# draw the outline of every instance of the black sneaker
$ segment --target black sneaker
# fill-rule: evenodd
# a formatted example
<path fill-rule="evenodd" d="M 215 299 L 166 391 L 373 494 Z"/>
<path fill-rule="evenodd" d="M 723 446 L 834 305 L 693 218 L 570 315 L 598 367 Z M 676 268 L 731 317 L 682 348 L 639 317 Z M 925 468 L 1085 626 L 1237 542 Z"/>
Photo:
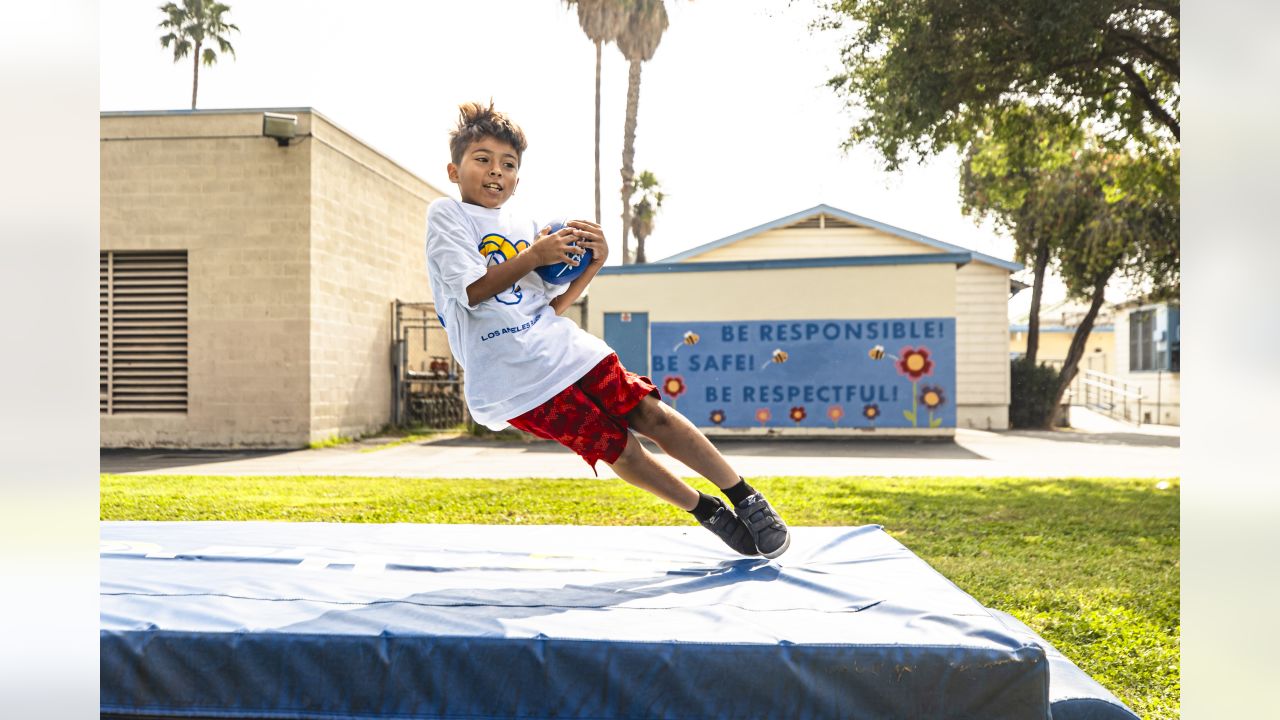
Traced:
<path fill-rule="evenodd" d="M 710 530 L 734 550 L 742 555 L 755 556 L 759 554 L 751 533 L 745 525 L 719 497 L 709 496 L 719 506 L 708 520 L 700 521 L 700 525 Z"/>
<path fill-rule="evenodd" d="M 755 542 L 756 547 L 763 556 L 770 559 L 778 557 L 788 549 L 790 542 L 790 536 L 787 526 L 761 493 L 756 492 L 737 504 L 734 509 L 741 520 L 746 526 Z"/>

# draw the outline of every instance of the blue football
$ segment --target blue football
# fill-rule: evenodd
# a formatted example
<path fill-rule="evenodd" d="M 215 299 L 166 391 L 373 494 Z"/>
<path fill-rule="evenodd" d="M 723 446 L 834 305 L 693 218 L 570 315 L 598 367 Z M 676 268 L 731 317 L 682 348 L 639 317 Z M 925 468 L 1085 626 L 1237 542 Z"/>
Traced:
<path fill-rule="evenodd" d="M 591 261 L 593 256 L 592 251 L 588 249 L 575 257 L 580 263 L 576 266 L 563 262 L 558 262 L 536 268 L 538 275 L 545 281 L 552 284 L 563 284 L 571 282 L 584 272 Z M 557 232 L 565 226 L 565 220 L 553 220 L 547 224 L 551 233 Z"/>

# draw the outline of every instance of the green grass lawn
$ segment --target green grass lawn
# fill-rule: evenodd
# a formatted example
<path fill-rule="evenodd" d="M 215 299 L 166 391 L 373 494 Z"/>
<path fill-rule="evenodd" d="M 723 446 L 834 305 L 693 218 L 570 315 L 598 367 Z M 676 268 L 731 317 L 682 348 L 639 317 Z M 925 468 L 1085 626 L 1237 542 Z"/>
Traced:
<path fill-rule="evenodd" d="M 760 477 L 750 481 L 765 492 L 790 524 L 800 526 L 847 526 L 876 523 L 982 603 L 1020 618 L 1145 719 L 1179 717 L 1179 484 L 1157 490 L 1157 480 Z M 101 476 L 101 516 L 103 520 L 279 520 L 295 521 L 625 525 L 678 525 L 692 522 L 684 513 L 618 480 L 463 480 L 332 477 Z M 694 485 L 711 492 L 710 484 L 697 479 Z"/>

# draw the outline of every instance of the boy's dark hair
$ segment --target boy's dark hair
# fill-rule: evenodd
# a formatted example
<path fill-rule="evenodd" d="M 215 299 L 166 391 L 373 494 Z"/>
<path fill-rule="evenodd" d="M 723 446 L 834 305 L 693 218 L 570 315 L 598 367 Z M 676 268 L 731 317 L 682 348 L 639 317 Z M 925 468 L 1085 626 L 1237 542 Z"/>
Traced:
<path fill-rule="evenodd" d="M 519 161 L 527 147 L 527 141 L 521 128 L 509 119 L 505 113 L 495 110 L 492 99 L 487 108 L 479 103 L 470 102 L 459 105 L 459 118 L 457 126 L 450 134 L 451 161 L 456 165 L 461 163 L 463 154 L 470 145 L 484 137 L 492 137 L 510 144 L 515 150 Z"/>

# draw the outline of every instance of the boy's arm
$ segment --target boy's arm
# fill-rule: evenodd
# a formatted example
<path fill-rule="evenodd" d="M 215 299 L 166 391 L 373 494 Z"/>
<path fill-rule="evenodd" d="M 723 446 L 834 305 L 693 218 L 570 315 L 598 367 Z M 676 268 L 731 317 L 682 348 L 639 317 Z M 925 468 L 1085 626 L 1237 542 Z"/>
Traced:
<path fill-rule="evenodd" d="M 604 263 L 608 255 L 608 246 L 600 226 L 590 222 L 574 220 L 566 223 L 567 227 L 577 228 L 579 238 L 578 245 L 585 249 L 591 249 L 593 253 L 592 262 L 583 272 L 569 284 L 565 291 L 551 301 L 550 305 L 558 315 L 562 315 L 585 290 Z"/>
<path fill-rule="evenodd" d="M 468 305 L 473 306 L 494 296 L 512 286 L 522 277 L 540 266 L 560 261 L 568 261 L 571 255 L 579 250 L 570 243 L 577 239 L 572 228 L 565 228 L 552 235 L 542 231 L 530 246 L 518 253 L 515 257 L 487 268 L 485 275 L 468 285 L 466 289 Z"/>

